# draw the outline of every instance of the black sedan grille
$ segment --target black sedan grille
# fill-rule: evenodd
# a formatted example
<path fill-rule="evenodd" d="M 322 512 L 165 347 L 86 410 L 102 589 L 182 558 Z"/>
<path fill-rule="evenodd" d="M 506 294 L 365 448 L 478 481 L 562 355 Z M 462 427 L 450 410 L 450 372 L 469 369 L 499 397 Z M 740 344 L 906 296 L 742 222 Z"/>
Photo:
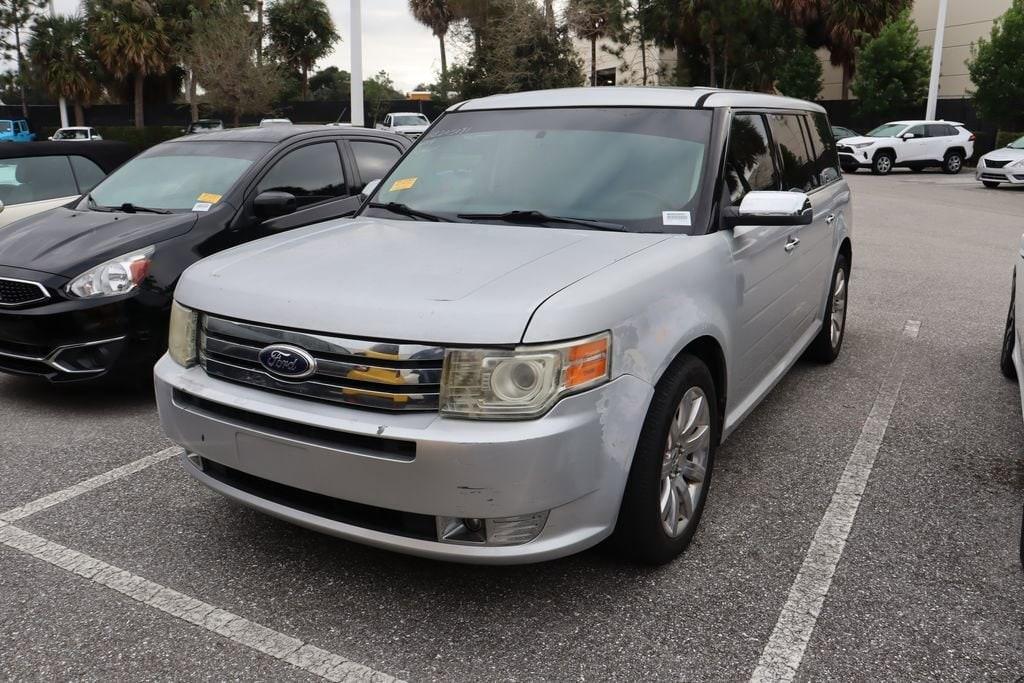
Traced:
<path fill-rule="evenodd" d="M 41 302 L 49 298 L 49 292 L 40 284 L 33 282 L 7 278 L 0 278 L 0 306 L 21 306 Z"/>
<path fill-rule="evenodd" d="M 985 160 L 985 166 L 989 168 L 1003 168 L 1007 166 L 1010 162 L 1010 160 Z"/>

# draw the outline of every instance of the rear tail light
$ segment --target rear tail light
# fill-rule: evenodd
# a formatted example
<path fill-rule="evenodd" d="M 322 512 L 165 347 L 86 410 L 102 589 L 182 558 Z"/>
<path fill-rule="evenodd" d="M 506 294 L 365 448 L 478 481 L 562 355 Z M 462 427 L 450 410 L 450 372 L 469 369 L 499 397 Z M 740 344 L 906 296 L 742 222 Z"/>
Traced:
<path fill-rule="evenodd" d="M 976 139 L 976 135 L 972 133 L 970 136 L 969 141 L 974 142 Z"/>

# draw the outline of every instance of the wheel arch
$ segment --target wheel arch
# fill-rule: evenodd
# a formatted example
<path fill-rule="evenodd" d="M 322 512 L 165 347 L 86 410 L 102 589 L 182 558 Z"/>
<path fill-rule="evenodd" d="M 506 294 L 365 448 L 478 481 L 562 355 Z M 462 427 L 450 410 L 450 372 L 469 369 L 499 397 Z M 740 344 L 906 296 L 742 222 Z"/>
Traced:
<path fill-rule="evenodd" d="M 895 149 L 890 147 L 886 147 L 876 150 L 876 151 L 871 159 L 876 159 L 884 153 L 888 154 L 894 161 L 898 158 L 897 157 Z"/>
<path fill-rule="evenodd" d="M 695 357 L 708 367 L 715 385 L 716 399 L 716 406 L 718 410 L 719 434 L 724 421 L 727 406 L 728 384 L 728 377 L 726 357 L 723 346 L 719 340 L 711 335 L 705 334 L 688 342 L 662 370 L 657 379 L 658 384 L 666 372 L 686 355 Z"/>

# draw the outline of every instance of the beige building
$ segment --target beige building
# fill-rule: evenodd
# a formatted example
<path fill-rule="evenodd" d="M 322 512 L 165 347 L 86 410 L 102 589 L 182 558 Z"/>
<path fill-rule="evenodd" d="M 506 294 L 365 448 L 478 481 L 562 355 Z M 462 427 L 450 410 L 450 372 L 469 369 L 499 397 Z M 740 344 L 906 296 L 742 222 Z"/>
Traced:
<path fill-rule="evenodd" d="M 978 39 L 989 35 L 994 21 L 1010 8 L 1012 0 L 949 0 L 943 51 L 939 94 L 939 98 L 963 98 L 972 88 L 967 68 L 971 47 Z M 919 28 L 919 43 L 931 52 L 938 15 L 939 0 L 915 0 L 911 16 Z M 830 64 L 827 50 L 818 53 L 824 67 L 823 87 L 820 99 L 828 100 L 841 99 L 842 71 Z"/>
<path fill-rule="evenodd" d="M 671 83 L 670 77 L 675 68 L 676 58 L 674 50 L 661 49 L 649 43 L 643 51 L 639 45 L 621 46 L 607 39 L 602 39 L 597 42 L 596 62 L 598 79 L 596 84 L 605 86 L 618 85 L 644 85 L 644 66 L 646 57 L 647 85 L 659 85 Z M 576 52 L 582 63 L 586 84 L 590 85 L 591 61 L 591 45 L 589 41 L 575 39 Z"/>

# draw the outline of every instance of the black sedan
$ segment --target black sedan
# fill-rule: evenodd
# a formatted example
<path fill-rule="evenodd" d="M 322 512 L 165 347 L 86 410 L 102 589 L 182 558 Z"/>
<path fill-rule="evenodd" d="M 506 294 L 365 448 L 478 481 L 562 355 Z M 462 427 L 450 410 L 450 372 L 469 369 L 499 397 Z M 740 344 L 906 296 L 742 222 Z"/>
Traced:
<path fill-rule="evenodd" d="M 184 269 L 209 254 L 283 230 L 350 214 L 359 205 L 364 184 L 381 177 L 412 143 L 402 136 L 365 129 L 316 126 L 281 126 L 239 129 L 191 136 L 163 143 L 135 157 L 77 201 L 0 229 L 0 371 L 42 377 L 55 382 L 94 379 L 113 374 L 146 373 L 164 350 L 173 288 Z"/>

